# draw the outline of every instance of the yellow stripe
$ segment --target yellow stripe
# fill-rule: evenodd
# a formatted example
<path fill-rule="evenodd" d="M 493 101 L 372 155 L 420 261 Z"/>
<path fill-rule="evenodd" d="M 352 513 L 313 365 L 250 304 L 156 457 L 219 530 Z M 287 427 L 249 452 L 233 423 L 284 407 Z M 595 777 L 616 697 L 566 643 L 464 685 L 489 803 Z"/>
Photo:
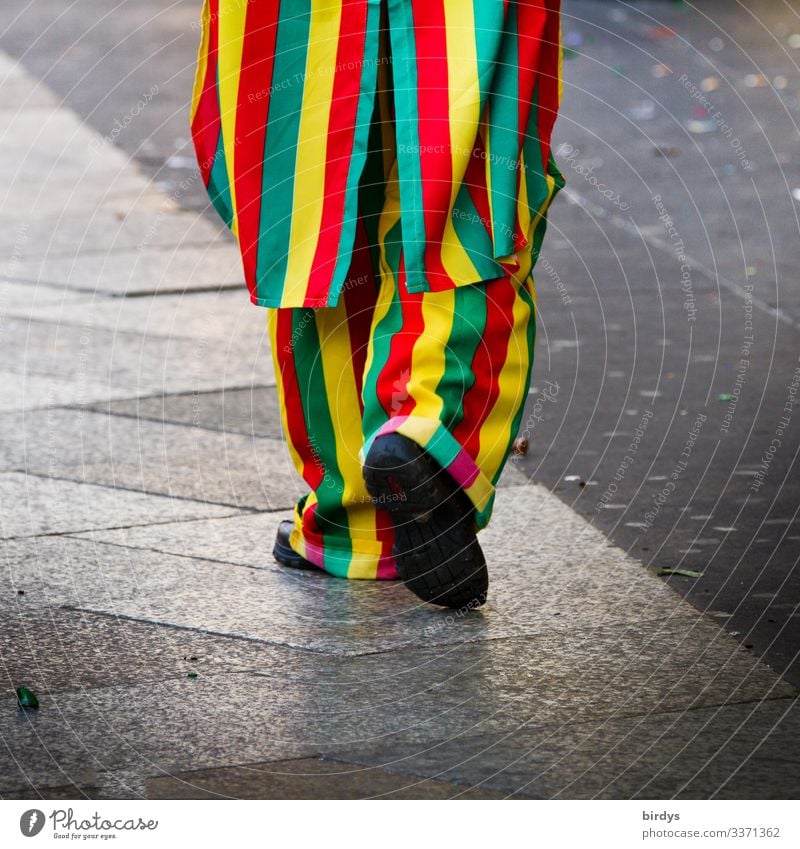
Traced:
<path fill-rule="evenodd" d="M 555 188 L 555 178 L 549 174 L 545 174 L 545 179 L 547 186 L 547 194 L 545 200 L 535 214 L 529 225 L 528 238 L 529 245 L 533 244 L 536 231 L 545 216 L 552 201 Z"/>
<path fill-rule="evenodd" d="M 237 235 L 238 229 L 234 174 L 236 122 L 239 84 L 246 17 L 249 4 L 237 0 L 220 0 L 218 21 L 219 33 L 218 59 L 219 91 L 222 135 L 224 147 L 233 214 L 232 231 Z"/>
<path fill-rule="evenodd" d="M 190 125 L 194 121 L 203 89 L 208 63 L 208 52 L 210 36 L 209 29 L 210 23 L 209 0 L 204 0 L 201 15 L 201 39 L 198 49 L 197 66 L 195 75 L 190 116 Z"/>
<path fill-rule="evenodd" d="M 517 202 L 517 213 L 520 221 L 521 233 L 528 238 L 530 234 L 531 213 L 528 201 L 526 165 L 524 152 L 520 149 L 520 164 L 519 168 L 520 180 L 520 187 Z"/>
<path fill-rule="evenodd" d="M 308 48 L 298 138 L 292 210 L 293 217 L 289 242 L 285 288 L 282 297 L 284 303 L 300 303 L 304 297 L 317 246 L 325 200 L 324 192 L 326 164 L 329 157 L 341 155 L 339 151 L 326 151 L 327 139 L 342 9 L 342 4 L 326 0 L 322 4 L 314 2 L 308 37 Z"/>
<path fill-rule="evenodd" d="M 287 413 L 282 375 L 277 353 L 278 349 L 277 334 L 277 321 L 278 313 L 276 309 L 268 308 L 267 313 L 267 324 L 274 369 L 276 380 L 283 432 L 287 437 L 287 443 L 291 458 L 298 473 L 302 476 L 304 464 L 291 439 L 291 434 L 288 426 Z"/>
<path fill-rule="evenodd" d="M 385 240 L 388 233 L 400 218 L 399 189 L 397 180 L 398 170 L 396 160 L 390 170 L 385 191 L 385 202 L 379 219 L 378 236 L 380 270 L 379 290 L 370 330 L 368 347 L 364 371 L 365 376 L 370 373 L 374 359 L 374 348 L 372 343 L 375 337 L 376 329 L 385 318 L 391 307 L 397 290 L 397 282 L 386 258 Z"/>
<path fill-rule="evenodd" d="M 450 211 L 454 210 L 459 189 L 463 183 L 475 140 L 475 128 L 480 122 L 480 85 L 477 72 L 478 64 L 474 25 L 474 11 L 471 3 L 465 3 L 461 0 L 444 0 L 446 47 L 448 60 L 449 110 L 449 121 L 451 144 L 451 163 L 452 171 Z M 448 276 L 456 282 L 467 280 L 474 281 L 479 275 L 469 255 L 455 231 L 452 214 L 448 215 L 442 242 L 441 259 Z"/>
<path fill-rule="evenodd" d="M 347 313 L 342 298 L 337 306 L 315 311 L 317 332 L 321 345 L 320 353 L 326 394 L 336 436 L 336 460 L 343 483 L 342 503 L 347 511 L 349 531 L 354 547 L 358 547 L 360 540 L 376 540 L 376 516 L 363 480 L 358 452 L 353 449 L 361 434 L 361 418 L 356 378 L 354 371 Z M 348 571 L 348 578 L 374 578 L 377 572 L 378 554 L 354 553 Z"/>
<path fill-rule="evenodd" d="M 422 294 L 422 314 L 424 325 L 422 333 L 415 343 L 412 352 L 411 371 L 408 384 L 410 393 L 415 401 L 414 416 L 431 419 L 440 419 L 444 401 L 436 391 L 446 367 L 446 355 L 448 342 L 452 329 L 455 306 L 455 289 L 450 289 L 442 292 L 426 293 Z"/>
<path fill-rule="evenodd" d="M 480 447 L 476 463 L 488 478 L 492 479 L 506 456 L 510 436 L 509 426 L 519 405 L 523 403 L 527 395 L 526 379 L 529 357 L 526 334 L 528 321 L 530 317 L 530 308 L 522 298 L 518 296 L 514 300 L 513 315 L 513 330 L 510 336 L 506 357 L 499 378 L 499 394 L 495 404 L 484 421 L 480 434 Z"/>

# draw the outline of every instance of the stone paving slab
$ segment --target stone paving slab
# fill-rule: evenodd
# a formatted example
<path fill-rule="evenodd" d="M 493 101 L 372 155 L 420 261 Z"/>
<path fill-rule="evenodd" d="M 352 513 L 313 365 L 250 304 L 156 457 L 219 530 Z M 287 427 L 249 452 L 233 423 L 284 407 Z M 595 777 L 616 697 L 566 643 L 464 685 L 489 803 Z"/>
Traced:
<path fill-rule="evenodd" d="M 0 416 L 0 429 L 12 435 L 0 447 L 0 467 L 117 488 L 262 510 L 289 509 L 306 490 L 301 479 L 297 476 L 284 443 L 274 439 L 257 439 L 242 434 L 217 432 L 179 425 L 165 424 L 80 410 L 49 409 Z"/>
<path fill-rule="evenodd" d="M 254 341 L 252 345 L 230 349 L 212 339 L 153 336 L 94 327 L 35 321 L 6 317 L 3 324 L 2 353 L 4 370 L 27 376 L 59 378 L 88 385 L 83 403 L 104 399 L 91 396 L 88 391 L 91 385 L 108 384 L 105 397 L 115 397 L 118 392 L 125 391 L 128 395 L 211 390 L 232 386 L 265 385 L 271 383 L 273 370 L 269 348 Z"/>
<path fill-rule="evenodd" d="M 101 292 L 119 295 L 135 293 L 179 293 L 201 289 L 213 291 L 225 286 L 240 287 L 242 283 L 241 263 L 238 252 L 228 244 L 202 249 L 196 246 L 160 248 L 151 246 L 143 249 L 105 251 L 95 254 L 83 253 L 66 262 L 59 255 L 34 259 L 22 258 L 16 267 L 14 277 L 21 280 L 35 281 L 85 292 Z"/>
<path fill-rule="evenodd" d="M 412 777 L 375 768 L 311 758 L 300 758 L 293 760 L 251 764 L 220 769 L 192 771 L 148 780 L 144 785 L 147 799 L 217 799 L 221 798 L 256 799 L 503 799 L 505 794 L 437 780 Z"/>
<path fill-rule="evenodd" d="M 172 498 L 64 480 L 14 473 L 0 473 L 0 538 L 27 537 L 43 534 L 58 534 L 135 524 L 150 524 L 157 516 L 163 521 L 172 521 L 229 515 L 235 511 L 229 507 L 182 499 Z M 50 564 L 55 571 L 59 569 L 58 562 Z"/>
<path fill-rule="evenodd" d="M 157 396 L 114 401 L 97 409 L 107 410 L 115 415 L 123 415 L 143 420 L 170 422 L 176 424 L 191 425 L 207 429 L 282 440 L 283 434 L 277 392 L 272 387 L 254 386 L 241 389 L 230 389 L 223 392 L 215 392 Z"/>
<path fill-rule="evenodd" d="M 682 711 L 655 712 L 636 717 L 606 718 L 591 722 L 521 727 L 506 735 L 461 736 L 435 745 L 395 744 L 389 738 L 362 749 L 347 749 L 333 755 L 348 763 L 360 763 L 414 775 L 425 775 L 512 794 L 543 799 L 710 799 L 800 799 L 800 757 L 795 743 L 800 732 L 800 706 L 795 698 L 783 698 Z"/>
<path fill-rule="evenodd" d="M 224 401 L 211 395 L 197 394 L 192 399 L 192 426 L 123 415 L 105 415 L 97 410 L 109 410 L 109 404 L 97 404 L 91 409 L 50 408 L 0 414 L 0 428 L 10 436 L 0 445 L 0 469 L 25 470 L 39 474 L 135 490 L 221 503 L 244 508 L 271 511 L 290 508 L 308 489 L 296 472 L 277 421 L 270 430 L 281 438 L 260 437 L 241 432 L 205 429 L 204 424 L 216 429 Z M 526 484 L 526 475 L 510 463 L 497 485 L 501 489 Z M 82 404 L 90 405 L 89 385 L 79 382 L 73 384 Z M 174 409 L 169 396 L 161 395 L 163 407 Z M 149 398 L 150 412 L 158 408 L 159 398 Z M 188 400 L 183 396 L 179 402 L 185 417 Z M 186 383 L 195 381 L 188 373 L 181 377 Z M 123 409 L 136 408 L 137 401 Z M 268 403 L 274 409 L 275 398 Z"/>
<path fill-rule="evenodd" d="M 777 697 L 795 692 L 773 676 L 706 621 L 683 616 L 674 621 L 546 634 L 519 640 L 504 640 L 346 658 L 301 651 L 265 652 L 251 673 L 202 674 L 196 679 L 167 674 L 141 684 L 42 691 L 38 711 L 15 711 L 13 694 L 0 699 L 0 734 L 8 746 L 10 761 L 0 757 L 0 791 L 18 789 L 28 781 L 40 786 L 107 784 L 99 773 L 122 770 L 140 777 L 327 753 L 364 763 L 364 751 L 387 752 L 379 766 L 391 765 L 393 746 L 402 744 L 417 754 L 451 738 L 514 735 L 508 744 L 521 754 L 527 726 L 551 725 L 560 730 L 589 719 L 596 724 L 617 718 L 630 729 L 639 718 L 740 700 L 751 701 L 767 691 Z M 461 762 L 437 757 L 437 767 L 413 767 L 416 774 L 438 777 L 443 766 Z M 107 651 L 108 640 L 98 636 L 95 646 Z M 503 765 L 504 752 L 485 763 Z M 542 737 L 542 730 L 533 728 L 534 740 Z M 469 778 L 448 777 L 469 784 Z M 14 768 L 14 758 L 25 766 Z"/>
<path fill-rule="evenodd" d="M 7 314 L 15 316 L 19 314 L 59 325 L 75 325 L 154 336 L 208 340 L 217 349 L 222 344 L 230 356 L 243 356 L 249 362 L 260 347 L 269 352 L 269 342 L 266 325 L 266 310 L 252 305 L 243 287 L 233 291 L 194 292 L 190 294 L 125 297 L 86 294 L 26 284 L 15 284 L 27 292 L 38 291 L 34 310 L 29 308 L 29 298 L 20 298 L 7 308 Z"/>
<path fill-rule="evenodd" d="M 242 636 L 311 650 L 347 655 L 418 645 L 457 643 L 610 624 L 635 624 L 682 615 L 683 606 L 674 593 L 651 575 L 626 563 L 617 551 L 600 549 L 593 551 L 581 545 L 561 554 L 561 559 L 547 560 L 547 546 L 538 547 L 538 559 L 505 560 L 490 543 L 485 546 L 492 573 L 491 601 L 481 610 L 463 614 L 422 604 L 398 582 L 345 581 L 322 573 L 287 569 L 273 563 L 271 552 L 279 516 L 274 513 L 272 529 L 264 522 L 263 541 L 249 556 L 253 567 L 223 566 L 214 561 L 70 538 L 12 542 L 6 548 L 7 567 L 16 584 L 38 583 L 41 595 L 51 603 L 217 633 Z M 197 543 L 211 534 L 194 522 L 188 532 L 197 530 Z M 171 545 L 158 539 L 157 532 L 151 546 Z"/>
<path fill-rule="evenodd" d="M 93 531 L 75 536 L 124 547 L 156 551 L 161 553 L 213 560 L 224 563 L 257 568 L 270 567 L 274 565 L 271 558 L 266 556 L 271 550 L 278 524 L 281 520 L 293 518 L 292 510 L 264 513 L 253 513 L 216 520 L 168 523 L 112 530 Z"/>
<path fill-rule="evenodd" d="M 6 682 L 29 687 L 39 694 L 95 688 L 166 682 L 186 678 L 191 672 L 203 676 L 279 666 L 285 659 L 291 666 L 292 650 L 255 641 L 238 639 L 45 605 L 36 580 L 25 583 L 25 589 L 3 583 L 3 616 L 0 622 L 0 657 Z"/>
<path fill-rule="evenodd" d="M 0 110 L 7 112 L 12 111 L 16 112 L 22 108 L 29 109 L 37 107 L 55 107 L 58 103 L 58 98 L 45 86 L 41 84 L 30 76 L 7 54 L 0 52 L 0 86 L 3 96 L 0 100 Z"/>
<path fill-rule="evenodd" d="M 12 198 L 15 190 L 28 189 L 29 194 L 51 197 L 83 196 L 87 189 L 100 190 L 103 184 L 106 192 L 135 189 L 146 190 L 149 183 L 130 162 L 123 152 L 87 128 L 78 116 L 70 110 L 61 108 L 22 108 L 7 117 L 0 154 L 0 170 L 4 186 L 9 186 Z"/>
<path fill-rule="evenodd" d="M 502 566 L 520 586 L 536 581 L 540 571 L 554 566 L 561 575 L 557 586 L 571 585 L 578 591 L 585 580 L 596 592 L 601 588 L 612 592 L 615 585 L 622 596 L 643 589 L 642 603 L 655 600 L 664 605 L 660 610 L 669 612 L 676 608 L 677 596 L 645 572 L 637 562 L 609 544 L 605 537 L 540 485 L 531 483 L 516 484 L 518 471 L 509 463 L 509 485 L 498 489 L 492 523 L 478 535 L 491 567 Z M 289 513 L 248 515 L 186 525 L 181 523 L 92 533 L 94 540 L 198 557 L 206 556 L 242 565 L 259 566 L 262 554 L 247 547 L 253 537 L 273 538 L 279 520 Z M 542 584 L 542 599 L 536 605 L 558 611 L 554 589 L 548 592 Z M 368 592 L 368 584 L 343 582 L 343 591 Z M 316 586 L 322 576 L 306 573 L 304 579 Z M 514 539 L 514 546 L 509 548 L 508 539 Z M 506 579 L 498 577 L 496 584 Z"/>
<path fill-rule="evenodd" d="M 232 236 L 222 224 L 216 228 L 208 218 L 181 211 L 168 197 L 159 194 L 154 197 L 142 194 L 126 211 L 107 208 L 107 204 L 70 214 L 59 211 L 24 219 L 24 255 L 29 259 L 44 257 L 52 259 L 59 257 L 65 264 L 82 254 L 150 248 L 194 247 L 202 251 L 231 244 Z M 15 246 L 14 233 L 21 223 L 19 218 L 0 211 L 0 257 L 10 254 Z"/>
<path fill-rule="evenodd" d="M 75 405 L 84 403 L 89 399 L 120 398 L 129 396 L 131 391 L 92 381 L 76 381 L 39 375 L 27 375 L 23 373 L 11 373 L 0 369 L 0 413 L 18 410 L 50 407 L 60 405 Z"/>

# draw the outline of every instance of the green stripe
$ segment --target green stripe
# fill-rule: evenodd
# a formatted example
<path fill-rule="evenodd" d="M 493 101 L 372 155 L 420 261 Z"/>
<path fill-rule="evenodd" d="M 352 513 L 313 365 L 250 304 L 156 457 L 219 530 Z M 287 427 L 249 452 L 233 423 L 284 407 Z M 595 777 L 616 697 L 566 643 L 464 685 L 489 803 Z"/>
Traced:
<path fill-rule="evenodd" d="M 288 261 L 288 248 L 293 220 L 294 178 L 296 170 L 297 148 L 304 87 L 303 83 L 308 55 L 311 10 L 309 0 L 296 0 L 293 6 L 302 6 L 304 10 L 291 16 L 282 13 L 278 23 L 272 79 L 263 81 L 272 86 L 266 132 L 262 186 L 262 211 L 260 225 L 256 276 L 259 296 L 278 302 L 283 290 Z"/>
<path fill-rule="evenodd" d="M 461 183 L 453 209 L 452 222 L 459 244 L 466 253 L 474 266 L 481 280 L 490 280 L 505 276 L 506 272 L 501 265 L 494 260 L 494 248 L 488 229 L 490 222 L 485 222 L 479 214 L 475 206 L 466 183 Z"/>
<path fill-rule="evenodd" d="M 340 551 L 350 545 L 347 513 L 342 504 L 344 484 L 336 456 L 337 436 L 331 414 L 332 399 L 328 399 L 324 377 L 320 341 L 316 323 L 316 314 L 313 309 L 292 309 L 292 329 L 294 365 L 296 371 L 306 429 L 315 455 L 322 464 L 325 477 L 316 491 L 318 503 L 316 515 L 320 529 L 325 537 L 329 534 L 337 539 L 334 543 Z M 324 569 L 340 577 L 347 577 L 347 570 L 340 561 L 329 563 L 325 554 Z"/>
<path fill-rule="evenodd" d="M 233 211 L 227 166 L 224 149 L 223 136 L 220 131 L 217 148 L 214 158 L 214 163 L 211 170 L 207 189 L 210 201 L 227 226 L 231 228 L 233 221 Z"/>
<path fill-rule="evenodd" d="M 367 158 L 360 178 L 359 189 L 358 208 L 364 223 L 376 284 L 380 267 L 380 248 L 378 241 L 380 218 L 385 199 L 385 181 L 383 157 L 383 143 L 378 102 L 376 95 L 373 115 L 369 135 Z"/>
<path fill-rule="evenodd" d="M 492 483 L 496 484 L 501 474 L 508 456 L 519 431 L 525 407 L 525 402 L 527 398 L 527 389 L 530 385 L 534 357 L 536 322 L 536 310 L 532 296 L 525 287 L 521 285 L 518 296 L 526 303 L 530 311 L 530 317 L 526 330 L 526 341 L 529 353 L 524 384 L 525 394 L 519 403 L 517 412 L 510 425 L 508 441 L 504 460 L 495 473 Z"/>
<path fill-rule="evenodd" d="M 532 244 L 532 262 L 535 263 L 538 258 L 547 227 L 547 210 L 545 210 L 544 214 L 536 226 Z M 547 202 L 547 209 L 548 209 L 556 195 L 565 186 L 565 181 L 563 176 L 557 167 L 551 152 L 548 163 L 548 173 L 554 178 L 555 182 L 554 188 L 552 194 Z"/>
<path fill-rule="evenodd" d="M 429 291 L 429 285 L 424 273 L 424 257 L 426 242 L 418 128 L 419 116 L 417 105 L 418 87 L 413 15 L 410 0 L 389 0 L 388 6 L 390 25 L 394 98 L 396 106 L 396 129 L 398 172 L 402 222 L 405 248 L 406 286 L 409 292 Z"/>
<path fill-rule="evenodd" d="M 209 176 L 209 183 L 207 187 L 209 198 L 213 206 L 229 228 L 233 225 L 233 207 L 231 195 L 223 134 L 220 126 L 219 134 L 212 167 Z M 220 113 L 219 96 L 219 70 L 217 65 L 216 72 L 216 84 L 215 88 L 217 100 L 217 113 Z"/>
<path fill-rule="evenodd" d="M 489 169 L 489 188 L 491 199 L 494 252 L 495 257 L 507 256 L 514 252 L 513 236 L 516 220 L 518 163 L 519 157 L 519 105 L 517 9 L 513 2 L 509 7 L 506 27 L 501 49 L 491 55 L 499 58 L 495 72 L 493 90 L 488 109 Z"/>
<path fill-rule="evenodd" d="M 475 375 L 471 368 L 474 356 L 483 338 L 486 319 L 486 284 L 476 283 L 454 289 L 454 311 L 450 333 L 445 348 L 445 368 L 436 389 L 443 402 L 441 417 L 443 425 L 451 431 L 462 421 L 464 413 L 463 401 L 465 395 L 475 382 Z"/>
<path fill-rule="evenodd" d="M 361 84 L 349 171 L 345 191 L 345 202 L 337 263 L 332 278 L 328 301 L 329 306 L 335 306 L 349 271 L 358 213 L 358 191 L 359 181 L 366 162 L 373 109 L 376 104 L 376 88 L 379 35 L 379 25 L 380 5 L 371 3 L 367 5 L 368 15 L 361 73 Z M 381 185 L 383 180 L 381 168 Z"/>
<path fill-rule="evenodd" d="M 393 289 L 391 305 L 381 321 L 375 326 L 372 338 L 373 359 L 369 370 L 365 377 L 363 390 L 364 404 L 364 415 L 362 425 L 362 432 L 366 440 L 372 435 L 389 419 L 378 400 L 376 390 L 376 384 L 381 371 L 388 362 L 393 336 L 402 330 L 403 318 L 396 278 L 402 246 L 402 228 L 399 220 L 386 235 L 385 241 L 386 261 L 394 276 L 394 281 L 382 280 L 381 288 L 392 285 Z"/>

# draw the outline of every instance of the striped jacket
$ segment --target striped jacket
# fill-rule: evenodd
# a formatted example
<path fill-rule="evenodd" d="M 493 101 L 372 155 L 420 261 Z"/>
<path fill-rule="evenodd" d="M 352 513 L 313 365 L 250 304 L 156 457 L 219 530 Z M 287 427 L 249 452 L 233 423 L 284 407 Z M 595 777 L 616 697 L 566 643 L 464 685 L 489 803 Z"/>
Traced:
<path fill-rule="evenodd" d="M 409 291 L 437 290 L 500 277 L 514 263 L 535 261 L 546 223 L 547 208 L 563 181 L 550 152 L 550 138 L 560 99 L 560 0 L 204 0 L 201 41 L 190 124 L 200 170 L 214 205 L 238 239 L 247 284 L 253 303 L 273 307 L 318 307 L 336 304 L 348 274 L 358 214 L 358 185 L 365 163 L 378 78 L 381 13 L 388 22 L 391 50 L 392 91 L 406 285 Z"/>

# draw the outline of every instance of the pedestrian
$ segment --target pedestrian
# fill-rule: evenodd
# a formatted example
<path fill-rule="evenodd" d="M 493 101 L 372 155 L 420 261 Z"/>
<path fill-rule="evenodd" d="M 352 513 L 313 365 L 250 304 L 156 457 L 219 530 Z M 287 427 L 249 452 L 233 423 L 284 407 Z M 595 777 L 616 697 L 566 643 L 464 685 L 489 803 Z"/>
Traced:
<path fill-rule="evenodd" d="M 489 523 L 498 479 L 511 450 L 529 388 L 535 330 L 535 296 L 532 271 L 544 234 L 548 207 L 563 183 L 549 146 L 560 97 L 560 0 L 205 0 L 191 124 L 199 166 L 212 203 L 237 237 L 251 301 L 265 307 L 285 434 L 294 463 L 311 490 L 295 506 L 294 519 L 279 526 L 273 556 L 285 566 L 320 568 L 340 578 L 400 579 L 423 600 L 455 608 L 480 606 L 486 599 L 489 574 L 476 534 Z"/>

